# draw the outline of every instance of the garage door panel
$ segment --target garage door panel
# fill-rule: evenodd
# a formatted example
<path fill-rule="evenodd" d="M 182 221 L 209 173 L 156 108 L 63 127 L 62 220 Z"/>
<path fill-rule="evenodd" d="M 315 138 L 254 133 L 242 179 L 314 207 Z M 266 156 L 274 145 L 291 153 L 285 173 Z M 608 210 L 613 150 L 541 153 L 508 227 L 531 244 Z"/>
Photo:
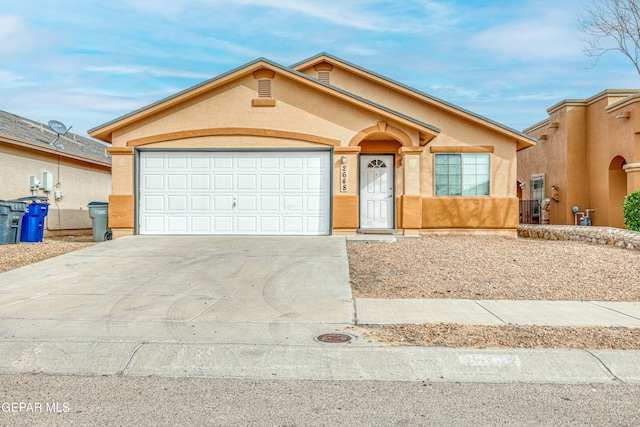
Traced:
<path fill-rule="evenodd" d="M 151 233 L 161 233 L 165 231 L 165 216 L 154 216 L 148 215 L 144 217 L 141 225 L 146 230 Z"/>
<path fill-rule="evenodd" d="M 280 201 L 281 199 L 280 195 L 260 195 L 260 204 L 259 209 L 263 212 L 280 212 L 282 209 L 280 205 Z"/>
<path fill-rule="evenodd" d="M 167 231 L 170 233 L 178 234 L 182 234 L 187 233 L 188 228 L 187 227 L 188 222 L 188 218 L 185 214 L 185 216 L 172 216 L 168 217 L 168 221 L 167 222 L 168 226 Z"/>
<path fill-rule="evenodd" d="M 198 233 L 207 233 L 211 228 L 211 218 L 208 216 L 191 216 L 191 231 Z"/>
<path fill-rule="evenodd" d="M 143 201 L 147 211 L 154 212 L 163 212 L 165 209 L 165 196 L 161 195 L 156 195 L 154 196 L 145 196 Z"/>
<path fill-rule="evenodd" d="M 257 195 L 240 195 L 236 197 L 237 203 L 237 210 L 240 212 L 255 212 L 257 209 Z"/>
<path fill-rule="evenodd" d="M 142 151 L 139 165 L 140 180 L 138 214 L 138 231 L 142 234 L 237 234 L 256 235 L 260 234 L 279 235 L 329 234 L 330 230 L 331 157 L 329 151 L 230 152 L 200 151 L 196 152 L 154 151 Z"/>
<path fill-rule="evenodd" d="M 209 190 L 211 187 L 211 176 L 208 174 L 197 175 L 193 174 L 191 176 L 191 181 L 190 190 Z"/>
<path fill-rule="evenodd" d="M 276 174 L 268 174 L 266 175 L 262 175 L 259 177 L 260 183 L 259 189 L 262 191 L 278 191 L 280 188 L 280 175 Z"/>
<path fill-rule="evenodd" d="M 288 216 L 284 218 L 283 227 L 283 232 L 290 234 L 302 234 L 304 230 L 303 225 L 304 220 L 302 216 Z"/>
<path fill-rule="evenodd" d="M 292 190 L 297 191 L 303 190 L 304 186 L 303 185 L 303 181 L 304 181 L 302 172 L 301 174 L 288 174 L 283 176 L 283 190 L 288 191 Z"/>
<path fill-rule="evenodd" d="M 186 169 L 187 165 L 187 153 L 175 152 L 173 155 L 167 158 L 167 164 L 169 169 Z"/>
<path fill-rule="evenodd" d="M 187 195 L 167 195 L 168 213 L 185 212 L 187 209 Z"/>
<path fill-rule="evenodd" d="M 211 159 L 207 156 L 208 157 L 201 156 L 197 156 L 195 157 L 191 156 L 190 159 L 190 165 L 192 169 L 200 169 L 209 170 L 210 168 L 210 161 Z"/>
<path fill-rule="evenodd" d="M 190 195 L 191 210 L 197 212 L 203 211 L 204 212 L 211 212 L 211 195 L 192 195 L 191 197 Z"/>
<path fill-rule="evenodd" d="M 164 190 L 165 175 L 161 175 L 149 174 L 144 177 L 142 187 L 146 190 Z"/>
<path fill-rule="evenodd" d="M 258 231 L 257 224 L 259 219 L 255 216 L 237 216 L 237 232 L 244 234 L 256 234 Z"/>
<path fill-rule="evenodd" d="M 213 157 L 214 165 L 214 170 L 229 170 L 233 169 L 233 155 L 229 153 L 218 153 Z"/>
<path fill-rule="evenodd" d="M 218 233 L 231 234 L 234 232 L 234 216 L 215 216 L 213 219 L 213 230 L 217 231 Z M 210 234 L 212 234 L 210 229 Z"/>
<path fill-rule="evenodd" d="M 231 212 L 233 209 L 233 196 L 229 195 L 214 195 L 214 211 L 226 211 Z"/>
<path fill-rule="evenodd" d="M 287 213 L 292 211 L 299 212 L 303 210 L 303 196 L 299 195 L 294 196 L 283 196 L 284 204 L 284 209 Z"/>
<path fill-rule="evenodd" d="M 187 174 L 181 174 L 177 175 L 173 174 L 167 175 L 167 189 L 172 190 L 187 190 Z"/>
<path fill-rule="evenodd" d="M 237 189 L 240 190 L 257 191 L 257 176 L 253 174 L 243 174 L 241 175 L 237 175 Z"/>
<path fill-rule="evenodd" d="M 215 174 L 213 180 L 214 184 L 213 189 L 217 191 L 232 190 L 234 189 L 233 182 L 234 182 L 234 178 L 232 174 Z"/>
<path fill-rule="evenodd" d="M 264 216 L 260 216 L 260 232 L 267 234 L 280 234 L 280 216 L 266 216 L 262 215 Z"/>

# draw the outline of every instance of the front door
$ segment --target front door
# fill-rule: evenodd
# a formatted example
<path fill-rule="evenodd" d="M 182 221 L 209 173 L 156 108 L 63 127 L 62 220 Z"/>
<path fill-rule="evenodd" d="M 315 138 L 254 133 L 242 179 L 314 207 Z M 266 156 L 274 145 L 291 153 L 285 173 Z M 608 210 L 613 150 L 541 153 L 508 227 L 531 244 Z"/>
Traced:
<path fill-rule="evenodd" d="M 360 229 L 390 229 L 394 228 L 394 155 L 360 155 Z"/>

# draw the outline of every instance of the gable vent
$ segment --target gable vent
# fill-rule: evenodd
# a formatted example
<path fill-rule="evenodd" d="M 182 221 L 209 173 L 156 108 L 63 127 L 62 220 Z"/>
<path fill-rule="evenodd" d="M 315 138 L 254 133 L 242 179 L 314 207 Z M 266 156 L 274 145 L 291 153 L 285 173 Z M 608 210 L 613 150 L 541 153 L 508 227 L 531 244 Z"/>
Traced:
<path fill-rule="evenodd" d="M 258 97 L 261 98 L 271 98 L 271 80 L 261 79 L 259 80 L 258 81 Z"/>
<path fill-rule="evenodd" d="M 330 72 L 325 70 L 321 70 L 323 71 L 318 71 L 317 78 L 318 76 L 318 80 L 322 81 L 323 83 L 330 84 Z"/>

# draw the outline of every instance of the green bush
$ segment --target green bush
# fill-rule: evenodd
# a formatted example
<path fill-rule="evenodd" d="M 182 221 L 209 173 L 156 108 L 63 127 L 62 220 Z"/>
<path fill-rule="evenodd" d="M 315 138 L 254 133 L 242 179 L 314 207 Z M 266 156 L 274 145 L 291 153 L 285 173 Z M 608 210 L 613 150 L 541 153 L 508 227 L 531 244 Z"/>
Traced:
<path fill-rule="evenodd" d="M 625 199 L 623 204 L 624 214 L 624 220 L 625 224 L 629 230 L 640 231 L 640 190 L 628 194 Z"/>

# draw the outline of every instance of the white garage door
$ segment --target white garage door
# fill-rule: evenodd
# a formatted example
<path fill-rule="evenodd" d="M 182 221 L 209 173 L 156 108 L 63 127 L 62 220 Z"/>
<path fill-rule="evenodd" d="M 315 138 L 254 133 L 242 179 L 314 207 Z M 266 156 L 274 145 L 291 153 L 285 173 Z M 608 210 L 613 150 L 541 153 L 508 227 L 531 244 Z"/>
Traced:
<path fill-rule="evenodd" d="M 141 151 L 139 167 L 138 233 L 143 234 L 229 234 L 252 235 L 325 235 L 330 233 L 330 151 L 272 152 L 225 152 Z"/>

